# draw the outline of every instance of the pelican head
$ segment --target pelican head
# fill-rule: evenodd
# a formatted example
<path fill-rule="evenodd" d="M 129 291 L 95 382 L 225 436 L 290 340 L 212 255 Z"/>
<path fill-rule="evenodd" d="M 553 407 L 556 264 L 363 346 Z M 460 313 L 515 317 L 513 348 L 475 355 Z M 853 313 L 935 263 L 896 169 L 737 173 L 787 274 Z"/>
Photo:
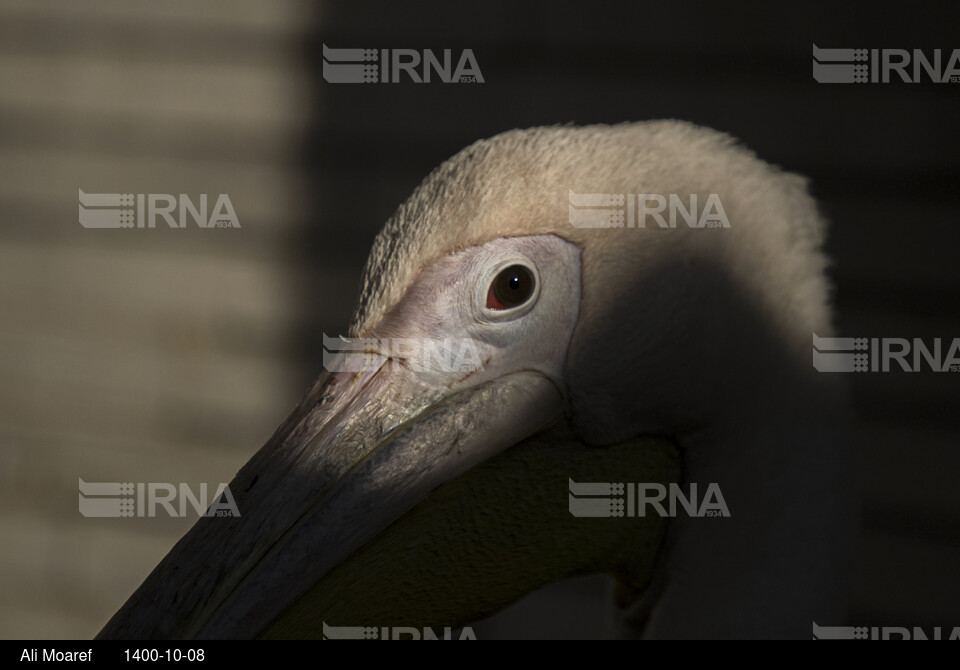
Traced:
<path fill-rule="evenodd" d="M 810 636 L 810 624 L 839 618 L 849 523 L 840 395 L 810 364 L 811 336 L 832 330 L 821 219 L 802 178 L 772 168 L 724 134 L 674 120 L 605 126 L 549 127 L 510 131 L 467 147 L 432 172 L 379 232 L 364 271 L 360 298 L 350 330 L 352 353 L 337 355 L 265 446 L 243 467 L 230 485 L 240 518 L 203 518 L 185 535 L 101 632 L 102 637 L 173 638 L 320 637 L 324 626 L 459 626 L 490 614 L 540 586 L 568 576 L 602 571 L 618 577 L 615 599 L 621 632 L 651 636 Z M 569 481 L 717 484 L 731 515 L 727 518 L 574 518 L 567 509 Z M 636 221 L 641 199 L 632 194 L 679 198 L 685 209 L 714 197 L 723 205 L 724 225 L 713 228 Z M 632 218 L 621 226 L 573 226 L 572 194 L 626 194 Z M 440 344 L 398 348 L 396 342 Z"/>

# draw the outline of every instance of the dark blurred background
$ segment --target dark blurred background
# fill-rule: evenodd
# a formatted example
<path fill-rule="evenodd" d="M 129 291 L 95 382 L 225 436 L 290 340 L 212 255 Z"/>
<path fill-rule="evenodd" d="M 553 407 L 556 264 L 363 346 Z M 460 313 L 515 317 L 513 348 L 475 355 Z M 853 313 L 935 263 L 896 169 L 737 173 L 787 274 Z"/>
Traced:
<path fill-rule="evenodd" d="M 895 13 L 834 3 L 732 7 L 713 4 L 493 2 L 464 6 L 441 3 L 260 2 L 3 0 L 0 4 L 0 515 L 0 637 L 90 637 L 97 631 L 194 519 L 87 519 L 76 510 L 77 481 L 226 482 L 270 434 L 321 368 L 321 335 L 346 332 L 365 256 L 379 227 L 433 166 L 477 139 L 522 126 L 678 118 L 730 132 L 766 160 L 807 176 L 831 224 L 829 243 L 840 334 L 853 337 L 960 338 L 960 272 L 955 261 L 960 237 L 960 84 L 818 84 L 811 76 L 811 47 L 943 49 L 944 61 L 960 43 L 960 4 L 901 5 Z M 852 375 L 858 426 L 855 439 L 862 514 L 850 620 L 858 625 L 960 626 L 960 374 L 922 372 Z M 242 227 L 238 230 L 86 230 L 76 221 L 77 189 L 92 193 L 229 193 Z M 473 50 L 484 84 L 327 84 L 321 77 L 323 43 L 332 48 L 389 48 Z M 590 636 L 600 634 L 603 605 L 599 579 L 557 584 L 478 628 L 478 636 Z"/>

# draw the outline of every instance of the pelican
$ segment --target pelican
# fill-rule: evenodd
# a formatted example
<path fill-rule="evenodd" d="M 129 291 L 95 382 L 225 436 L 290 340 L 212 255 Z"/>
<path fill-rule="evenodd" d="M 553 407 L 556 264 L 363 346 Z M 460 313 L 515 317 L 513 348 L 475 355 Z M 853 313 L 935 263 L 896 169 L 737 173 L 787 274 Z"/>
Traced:
<path fill-rule="evenodd" d="M 726 134 L 675 120 L 610 125 L 542 127 L 508 132 L 474 143 L 435 169 L 387 222 L 373 243 L 349 335 L 365 342 L 361 368 L 323 371 L 301 402 L 230 483 L 240 517 L 201 517 L 101 631 L 101 638 L 251 638 L 322 637 L 325 626 L 461 626 L 496 612 L 537 588 L 570 576 L 605 572 L 617 578 L 611 605 L 619 635 L 653 638 L 810 637 L 812 625 L 841 622 L 852 523 L 843 390 L 811 366 L 811 336 L 831 333 L 830 289 L 822 245 L 826 227 L 803 179 L 767 164 Z M 567 509 L 569 481 L 718 485 L 730 516 L 575 518 Z M 716 228 L 652 223 L 590 227 L 571 225 L 571 193 L 688 195 L 719 198 L 727 224 Z M 398 339 L 471 342 L 479 364 L 466 371 L 436 365 L 420 350 L 404 355 L 381 344 Z"/>

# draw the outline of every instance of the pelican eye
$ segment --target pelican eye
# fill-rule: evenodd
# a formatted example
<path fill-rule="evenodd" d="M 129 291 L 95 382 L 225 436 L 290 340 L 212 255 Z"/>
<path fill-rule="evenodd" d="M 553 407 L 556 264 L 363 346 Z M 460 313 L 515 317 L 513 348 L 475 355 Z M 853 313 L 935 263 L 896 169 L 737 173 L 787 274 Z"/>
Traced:
<path fill-rule="evenodd" d="M 536 280 L 532 272 L 526 267 L 522 265 L 512 265 L 505 268 L 498 273 L 489 287 L 486 303 L 487 308 L 495 310 L 508 310 L 519 306 L 527 302 L 533 296 L 536 286 Z"/>

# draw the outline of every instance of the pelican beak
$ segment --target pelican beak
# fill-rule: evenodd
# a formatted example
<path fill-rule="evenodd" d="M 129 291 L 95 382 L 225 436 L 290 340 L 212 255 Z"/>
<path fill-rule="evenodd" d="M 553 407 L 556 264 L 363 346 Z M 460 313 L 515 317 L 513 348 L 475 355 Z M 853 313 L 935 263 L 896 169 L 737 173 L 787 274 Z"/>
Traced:
<path fill-rule="evenodd" d="M 568 407 L 561 389 L 568 344 L 579 316 L 580 248 L 559 237 L 550 235 L 498 239 L 447 255 L 420 270 L 399 299 L 375 322 L 357 329 L 368 341 L 324 361 L 325 371 L 280 428 L 229 484 L 239 517 L 203 516 L 169 553 L 99 634 L 104 638 L 230 638 L 322 636 L 324 622 L 337 626 L 392 626 L 416 616 L 446 626 L 461 625 L 505 605 L 542 584 L 578 573 L 626 569 L 629 584 L 643 586 L 654 562 L 635 559 L 654 556 L 664 524 L 637 521 L 638 529 L 619 523 L 582 523 L 567 511 L 568 481 L 661 481 L 678 475 L 668 447 L 587 449 L 559 418 Z M 512 308 L 488 304 L 496 279 L 523 265 L 528 291 Z M 419 339 L 432 342 L 416 352 L 386 344 Z M 576 471 L 576 461 L 607 469 Z M 626 474 L 625 463 L 636 465 L 636 474 Z M 431 343 L 444 342 L 437 357 Z M 441 562 L 451 568 L 439 579 Z"/>
<path fill-rule="evenodd" d="M 371 352 L 361 370 L 323 373 L 301 402 L 265 446 L 241 470 L 229 485 L 239 517 L 204 516 L 176 545 L 99 634 L 99 638 L 252 638 L 260 634 L 326 575 L 436 489 L 555 421 L 564 401 L 555 383 L 541 373 L 526 371 L 507 373 L 466 388 L 415 372 L 385 356 Z"/>

